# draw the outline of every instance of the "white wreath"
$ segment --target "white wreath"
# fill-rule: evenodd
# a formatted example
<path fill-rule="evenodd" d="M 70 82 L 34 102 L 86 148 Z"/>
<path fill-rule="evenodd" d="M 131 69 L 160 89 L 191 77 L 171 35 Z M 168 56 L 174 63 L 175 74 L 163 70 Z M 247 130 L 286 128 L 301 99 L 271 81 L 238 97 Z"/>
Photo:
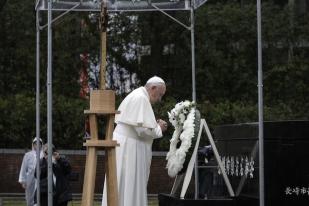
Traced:
<path fill-rule="evenodd" d="M 185 101 L 177 104 L 175 106 L 168 114 L 169 120 L 175 129 L 171 140 L 170 141 L 170 149 L 168 153 L 166 158 L 168 162 L 167 163 L 168 175 L 171 177 L 175 177 L 183 167 L 184 161 L 185 163 L 186 154 L 191 146 L 192 140 L 194 136 L 194 130 L 195 124 L 194 126 L 195 114 L 195 102 Z M 182 144 L 177 149 L 177 145 L 180 140 Z"/>

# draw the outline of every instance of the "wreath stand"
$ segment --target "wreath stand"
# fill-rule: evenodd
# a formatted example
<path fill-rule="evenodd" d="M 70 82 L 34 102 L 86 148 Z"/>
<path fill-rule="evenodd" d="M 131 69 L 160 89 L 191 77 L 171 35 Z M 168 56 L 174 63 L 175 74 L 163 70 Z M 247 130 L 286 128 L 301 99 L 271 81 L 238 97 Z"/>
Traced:
<path fill-rule="evenodd" d="M 101 6 L 100 24 L 101 34 L 101 55 L 100 78 L 100 90 L 93 90 L 90 94 L 90 110 L 85 110 L 84 113 L 89 116 L 90 130 L 90 139 L 86 141 L 83 145 L 87 147 L 86 161 L 84 179 L 82 198 L 81 206 L 93 206 L 94 193 L 97 162 L 97 152 L 99 148 L 105 148 L 105 167 L 106 175 L 107 197 L 108 206 L 118 206 L 118 196 L 116 164 L 116 154 L 115 147 L 118 146 L 117 142 L 111 139 L 114 128 L 114 124 L 115 114 L 120 113 L 115 110 L 115 92 L 111 90 L 105 90 L 105 79 L 106 57 L 106 39 L 107 17 L 107 11 L 106 4 L 102 3 Z M 99 116 L 106 116 L 107 120 L 107 124 L 105 132 L 105 139 L 101 141 L 98 137 L 98 128 L 97 117 Z"/>
<path fill-rule="evenodd" d="M 197 153 L 200 140 L 202 133 L 203 130 L 205 130 L 209 141 L 213 150 L 215 157 L 216 160 L 223 176 L 225 184 L 227 187 L 230 196 L 234 198 L 235 194 L 232 187 L 222 163 L 221 159 L 208 126 L 205 119 L 201 119 L 200 124 L 199 130 L 195 146 L 190 160 L 187 169 L 185 173 L 176 176 L 173 187 L 171 193 L 174 196 L 176 193 L 182 182 L 182 186 L 180 195 L 180 199 L 184 199 L 186 193 L 191 179 L 195 163 L 196 165 L 197 163 Z"/>

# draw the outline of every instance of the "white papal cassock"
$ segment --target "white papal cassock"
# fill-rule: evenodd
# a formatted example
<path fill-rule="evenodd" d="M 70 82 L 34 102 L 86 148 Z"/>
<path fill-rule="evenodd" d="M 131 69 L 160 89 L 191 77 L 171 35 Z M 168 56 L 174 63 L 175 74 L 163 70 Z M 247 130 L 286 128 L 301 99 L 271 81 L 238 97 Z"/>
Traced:
<path fill-rule="evenodd" d="M 157 124 L 147 91 L 144 87 L 140 87 L 129 94 L 120 105 L 118 109 L 121 113 L 115 116 L 116 127 L 113 134 L 113 139 L 117 141 L 121 146 L 116 147 L 116 154 L 117 176 L 119 196 L 119 206 L 147 206 L 147 185 L 150 169 L 152 154 L 152 145 L 153 139 L 162 137 L 162 132 L 160 126 Z M 105 182 L 104 185 L 102 206 L 107 206 L 106 187 Z"/>

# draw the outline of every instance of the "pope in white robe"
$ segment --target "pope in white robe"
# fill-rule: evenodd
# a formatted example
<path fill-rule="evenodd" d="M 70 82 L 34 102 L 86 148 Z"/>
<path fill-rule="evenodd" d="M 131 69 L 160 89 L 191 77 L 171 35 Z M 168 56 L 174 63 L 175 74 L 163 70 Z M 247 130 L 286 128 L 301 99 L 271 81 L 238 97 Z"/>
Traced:
<path fill-rule="evenodd" d="M 118 182 L 119 200 L 119 206 L 147 206 L 147 184 L 149 176 L 152 156 L 152 144 L 154 139 L 162 137 L 162 133 L 167 129 L 167 123 L 162 120 L 156 120 L 151 104 L 160 101 L 166 90 L 164 81 L 160 78 L 155 76 L 148 80 L 145 86 L 134 90 L 123 100 L 118 109 L 121 113 L 115 116 L 116 127 L 113 134 L 113 139 L 117 141 L 120 146 L 116 148 L 117 181 Z M 102 206 L 107 206 L 106 187 L 104 182 L 104 189 L 103 193 Z"/>
<path fill-rule="evenodd" d="M 36 167 L 37 158 L 36 157 L 36 150 L 37 146 L 36 142 L 36 138 L 35 137 L 32 143 L 32 150 L 28 152 L 24 155 L 20 171 L 18 183 L 19 182 L 25 190 L 25 195 L 27 206 L 33 206 L 34 204 L 34 196 L 36 188 L 36 183 L 34 175 Z M 44 153 L 40 152 L 40 157 L 42 157 Z M 40 143 L 42 146 L 42 141 L 40 138 Z"/>

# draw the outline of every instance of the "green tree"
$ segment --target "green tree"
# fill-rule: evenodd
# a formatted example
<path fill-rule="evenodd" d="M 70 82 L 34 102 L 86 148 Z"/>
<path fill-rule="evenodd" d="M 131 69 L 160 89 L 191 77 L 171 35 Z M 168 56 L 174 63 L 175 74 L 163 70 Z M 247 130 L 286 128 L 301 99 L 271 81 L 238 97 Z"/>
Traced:
<path fill-rule="evenodd" d="M 210 0 L 196 11 L 195 21 L 197 96 L 198 108 L 211 127 L 222 124 L 257 121 L 257 51 L 256 24 L 256 1 Z M 118 90 L 117 102 L 120 102 L 127 91 L 145 83 L 149 77 L 156 74 L 164 78 L 168 85 L 166 97 L 154 108 L 159 118 L 167 119 L 167 113 L 176 103 L 185 99 L 191 99 L 191 55 L 190 32 L 164 15 L 158 12 L 122 12 L 109 14 L 108 37 L 108 73 L 107 77 L 111 88 Z M 309 73 L 308 49 L 309 35 L 309 15 L 305 12 L 299 12 L 285 4 L 269 0 L 262 2 L 262 23 L 265 120 L 308 119 L 309 115 Z M 0 2 L 0 117 L 1 147 L 26 147 L 35 134 L 35 16 L 33 1 L 23 2 L 12 0 Z M 80 99 L 78 79 L 81 66 L 80 54 L 90 54 L 91 62 L 98 63 L 100 41 L 97 14 L 89 13 L 72 12 L 53 24 L 53 134 L 55 144 L 61 148 L 81 148 L 84 129 L 84 119 L 83 110 L 88 108 L 88 101 Z M 47 37 L 45 28 L 41 33 L 41 137 L 46 138 L 46 43 Z M 189 26 L 189 13 L 185 11 L 169 11 L 170 14 Z M 167 150 L 169 137 L 155 142 L 154 149 Z M 142 47 L 149 45 L 151 49 L 150 55 L 142 55 Z M 46 24 L 46 13 L 42 12 L 40 25 Z M 168 137 L 172 135 L 172 128 L 169 128 Z M 55 17 L 59 12 L 52 12 Z"/>

